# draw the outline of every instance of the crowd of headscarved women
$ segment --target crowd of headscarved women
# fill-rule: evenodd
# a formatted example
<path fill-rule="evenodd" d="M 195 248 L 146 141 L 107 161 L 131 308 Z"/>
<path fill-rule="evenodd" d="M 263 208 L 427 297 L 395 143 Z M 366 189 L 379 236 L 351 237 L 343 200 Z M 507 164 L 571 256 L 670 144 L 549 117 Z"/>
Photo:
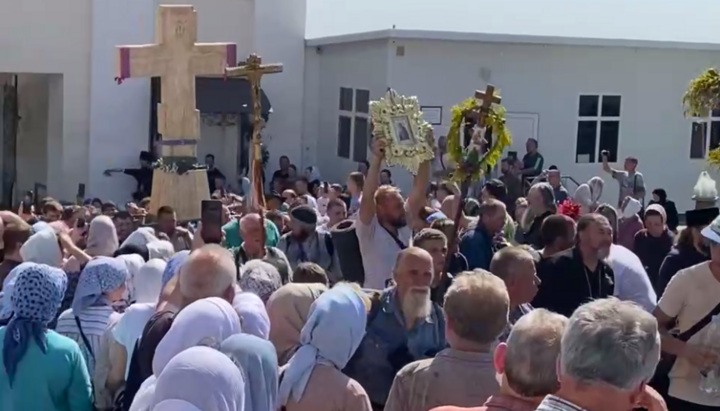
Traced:
<path fill-rule="evenodd" d="M 92 220 L 85 250 L 75 247 L 71 239 L 40 222 L 33 227 L 33 234 L 17 251 L 21 260 L 3 281 L 0 338 L 2 353 L 0 360 L 0 411 L 31 410 L 55 411 L 125 410 L 187 411 L 352 410 L 371 410 L 370 401 L 361 386 L 340 371 L 350 359 L 364 335 L 369 302 L 355 285 L 341 283 L 329 289 L 322 283 L 293 283 L 282 285 L 278 272 L 266 262 L 254 261 L 243 266 L 245 281 L 238 287 L 233 259 L 227 250 L 217 245 L 198 245 L 194 250 L 175 253 L 169 242 L 156 239 L 150 230 L 139 229 L 120 245 L 111 219 L 101 216 Z M 6 244 L 6 252 L 12 253 L 12 244 Z"/>

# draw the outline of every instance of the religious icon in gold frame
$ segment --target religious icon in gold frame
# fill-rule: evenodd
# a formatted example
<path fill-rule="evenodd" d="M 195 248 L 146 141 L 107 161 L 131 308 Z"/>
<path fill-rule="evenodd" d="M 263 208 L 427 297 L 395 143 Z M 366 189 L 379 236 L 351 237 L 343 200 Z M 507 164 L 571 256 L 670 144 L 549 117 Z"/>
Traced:
<path fill-rule="evenodd" d="M 409 170 L 412 174 L 416 174 L 420 165 L 426 161 L 432 160 L 434 156 L 434 143 L 431 135 L 432 126 L 423 119 L 418 100 L 415 96 L 409 97 L 399 95 L 396 91 L 389 89 L 383 98 L 377 101 L 371 101 L 372 124 L 375 138 L 385 139 L 387 143 L 386 154 L 386 161 L 389 166 L 400 165 Z"/>

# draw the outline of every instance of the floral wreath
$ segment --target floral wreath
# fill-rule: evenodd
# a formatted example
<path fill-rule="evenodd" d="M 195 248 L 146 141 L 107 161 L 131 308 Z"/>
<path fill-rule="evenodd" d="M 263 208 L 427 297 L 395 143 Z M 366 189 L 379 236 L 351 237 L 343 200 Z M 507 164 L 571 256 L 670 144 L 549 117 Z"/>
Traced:
<path fill-rule="evenodd" d="M 720 107 L 720 74 L 716 68 L 710 68 L 691 81 L 687 90 L 684 94 L 682 100 L 684 108 L 684 113 L 686 117 L 708 117 L 711 110 Z M 720 148 L 708 151 L 707 160 L 710 165 L 720 169 Z"/>
<path fill-rule="evenodd" d="M 451 160 L 456 164 L 457 168 L 453 173 L 452 180 L 461 182 L 469 178 L 472 182 L 480 179 L 487 167 L 494 167 L 502 155 L 504 149 L 511 144 L 512 140 L 506 125 L 505 115 L 506 111 L 503 106 L 495 104 L 488 110 L 485 121 L 486 126 L 492 128 L 492 135 L 496 137 L 496 141 L 485 155 L 479 155 L 476 150 L 467 150 L 462 146 L 461 131 L 467 113 L 478 111 L 481 107 L 475 98 L 468 98 L 460 104 L 452 107 L 451 123 L 447 138 L 448 153 Z"/>

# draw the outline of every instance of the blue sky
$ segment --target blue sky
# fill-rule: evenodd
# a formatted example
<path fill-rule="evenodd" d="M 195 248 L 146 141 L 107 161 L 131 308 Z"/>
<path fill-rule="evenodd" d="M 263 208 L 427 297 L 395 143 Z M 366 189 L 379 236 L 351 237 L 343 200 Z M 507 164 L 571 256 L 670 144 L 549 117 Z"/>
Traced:
<path fill-rule="evenodd" d="M 703 43 L 720 43 L 720 0 L 473 0 L 308 0 L 306 39 L 388 29 L 394 25 L 399 29 L 572 37 L 668 41 Z"/>

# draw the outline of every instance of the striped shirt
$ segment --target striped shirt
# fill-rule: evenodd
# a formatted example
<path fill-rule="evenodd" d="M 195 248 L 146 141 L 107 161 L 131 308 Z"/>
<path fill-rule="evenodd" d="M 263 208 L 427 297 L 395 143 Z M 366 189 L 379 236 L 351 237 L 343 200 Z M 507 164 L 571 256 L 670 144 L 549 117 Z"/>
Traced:
<path fill-rule="evenodd" d="M 553 395 L 547 395 L 535 411 L 587 411 L 567 401 Z"/>
<path fill-rule="evenodd" d="M 55 331 L 77 342 L 85 359 L 90 376 L 94 374 L 95 362 L 95 356 L 100 352 L 100 348 L 103 336 L 109 324 L 112 324 L 120 318 L 120 314 L 114 312 L 113 308 L 109 306 L 88 307 L 80 313 L 79 318 L 82 328 L 82 330 L 91 346 L 89 348 L 85 343 L 75 321 L 75 315 L 72 309 L 65 310 L 59 317 Z"/>

